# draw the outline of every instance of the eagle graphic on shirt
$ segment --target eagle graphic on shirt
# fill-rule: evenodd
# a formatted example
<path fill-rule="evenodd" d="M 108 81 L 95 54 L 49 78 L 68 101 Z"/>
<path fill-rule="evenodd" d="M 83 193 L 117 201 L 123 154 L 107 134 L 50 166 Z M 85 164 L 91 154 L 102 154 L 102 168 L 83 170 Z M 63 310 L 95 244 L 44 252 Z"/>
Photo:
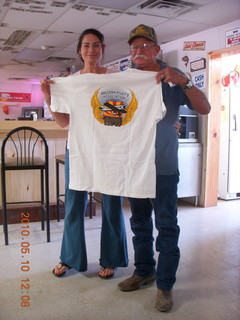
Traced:
<path fill-rule="evenodd" d="M 125 125 L 131 121 L 137 108 L 138 104 L 135 94 L 130 89 L 116 88 L 100 88 L 95 91 L 93 96 L 91 100 L 91 105 L 93 109 L 93 114 L 97 121 L 104 125 L 109 126 L 115 126 L 119 127 Z"/>

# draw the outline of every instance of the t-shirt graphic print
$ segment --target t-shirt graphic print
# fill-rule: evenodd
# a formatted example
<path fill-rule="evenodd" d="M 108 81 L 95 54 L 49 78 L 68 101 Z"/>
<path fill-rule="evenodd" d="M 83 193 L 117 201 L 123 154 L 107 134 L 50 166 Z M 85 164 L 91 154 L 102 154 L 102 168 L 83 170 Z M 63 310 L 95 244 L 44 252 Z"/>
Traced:
<path fill-rule="evenodd" d="M 121 126 L 127 124 L 132 118 L 137 108 L 138 103 L 135 95 L 132 91 L 128 89 L 124 89 L 121 87 L 117 87 L 115 88 L 104 89 L 99 88 L 95 93 L 91 101 L 91 104 L 93 108 L 95 118 L 101 123 L 105 125 L 116 126 Z"/>

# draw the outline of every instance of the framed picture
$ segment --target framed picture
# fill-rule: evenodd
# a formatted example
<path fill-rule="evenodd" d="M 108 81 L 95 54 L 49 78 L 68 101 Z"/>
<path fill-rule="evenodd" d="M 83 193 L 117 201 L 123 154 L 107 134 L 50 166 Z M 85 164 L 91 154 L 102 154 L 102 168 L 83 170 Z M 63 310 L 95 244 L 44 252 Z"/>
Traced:
<path fill-rule="evenodd" d="M 206 67 L 206 59 L 204 58 L 200 58 L 200 59 L 190 62 L 190 66 L 191 72 L 197 71 L 203 69 L 207 68 Z"/>

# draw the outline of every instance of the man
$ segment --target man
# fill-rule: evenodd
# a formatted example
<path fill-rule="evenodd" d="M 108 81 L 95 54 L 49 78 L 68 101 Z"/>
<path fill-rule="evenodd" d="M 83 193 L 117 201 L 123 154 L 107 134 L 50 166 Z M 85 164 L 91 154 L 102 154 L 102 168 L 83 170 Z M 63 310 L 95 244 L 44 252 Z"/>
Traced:
<path fill-rule="evenodd" d="M 187 105 L 201 114 L 205 114 L 209 113 L 211 108 L 204 94 L 198 89 L 193 84 L 181 71 L 175 68 L 171 68 L 156 58 L 160 50 L 160 46 L 157 43 L 157 37 L 154 29 L 144 25 L 139 25 L 131 31 L 128 42 L 130 46 L 131 56 L 134 64 L 138 69 L 146 71 L 155 71 L 157 84 L 162 82 L 163 100 L 167 109 L 166 117 L 157 124 L 156 149 L 156 170 L 157 174 L 156 193 L 156 199 L 141 199 L 129 198 L 131 208 L 132 216 L 130 220 L 132 230 L 134 234 L 133 243 L 135 254 L 135 270 L 133 276 L 117 284 L 122 291 L 130 291 L 138 289 L 143 285 L 153 282 L 156 277 L 157 291 L 157 296 L 155 305 L 158 310 L 164 312 L 169 311 L 172 307 L 173 303 L 172 294 L 172 289 L 176 279 L 176 274 L 179 262 L 180 252 L 178 247 L 179 229 L 177 222 L 177 185 L 179 180 L 178 163 L 178 140 L 176 130 L 174 125 L 178 120 L 179 105 Z M 154 209 L 155 215 L 155 223 L 158 233 L 156 240 L 156 249 L 159 253 L 157 264 L 154 258 L 153 243 L 153 234 L 152 209 Z"/>

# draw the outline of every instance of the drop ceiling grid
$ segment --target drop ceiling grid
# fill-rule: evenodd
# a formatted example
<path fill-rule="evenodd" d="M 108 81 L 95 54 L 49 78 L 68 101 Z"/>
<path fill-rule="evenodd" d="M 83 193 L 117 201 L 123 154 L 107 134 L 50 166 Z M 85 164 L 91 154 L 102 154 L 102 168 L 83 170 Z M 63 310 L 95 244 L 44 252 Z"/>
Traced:
<path fill-rule="evenodd" d="M 44 13 L 30 12 L 24 12 L 12 10 L 9 10 L 6 15 L 2 21 L 2 22 L 7 24 L 7 26 L 10 26 L 19 29 L 24 29 L 40 30 L 44 30 L 62 15 L 62 13 L 60 13 L 55 9 L 54 9 L 51 14 Z"/>
<path fill-rule="evenodd" d="M 191 30 L 193 34 L 197 32 L 198 32 L 198 24 L 191 22 L 183 21 L 179 22 L 175 20 L 171 21 L 168 21 L 160 25 L 158 25 L 154 27 L 158 36 L 159 44 L 164 43 L 170 40 L 171 42 L 177 39 L 182 36 L 181 35 L 185 36 L 189 35 L 189 30 Z"/>
<path fill-rule="evenodd" d="M 110 36 L 115 36 L 122 39 L 127 39 L 130 31 L 136 26 L 140 24 L 144 24 L 146 25 L 153 26 L 157 25 L 166 21 L 168 21 L 168 19 L 164 18 L 143 15 L 139 14 L 135 16 L 124 14 L 112 21 L 99 28 L 100 31 Z"/>
<path fill-rule="evenodd" d="M 84 12 L 75 10 L 71 9 L 67 12 L 55 22 L 47 29 L 50 31 L 67 31 L 74 32 L 80 34 L 84 29 L 89 28 L 98 28 L 119 16 L 119 14 L 112 13 L 108 16 L 99 15 L 96 11 L 92 10 L 85 10 Z M 71 21 L 71 23 L 68 22 Z"/>
<path fill-rule="evenodd" d="M 61 32 L 57 33 L 56 32 L 52 33 L 51 32 L 46 34 L 41 34 L 34 40 L 31 43 L 31 44 L 27 47 L 32 48 L 40 49 L 42 45 L 43 46 L 50 46 L 50 50 L 51 48 L 52 47 L 58 49 L 64 48 L 69 46 L 73 43 L 74 43 L 78 40 L 79 36 L 78 34 L 65 34 Z"/>
<path fill-rule="evenodd" d="M 182 20 L 191 22 L 195 23 L 204 24 L 210 28 L 216 26 L 229 22 L 225 20 L 231 15 L 232 17 L 232 21 L 236 20 L 240 18 L 240 0 L 228 0 L 230 1 L 222 0 L 212 1 L 204 6 L 203 6 L 197 10 L 194 10 L 181 16 L 176 19 L 180 21 Z"/>

